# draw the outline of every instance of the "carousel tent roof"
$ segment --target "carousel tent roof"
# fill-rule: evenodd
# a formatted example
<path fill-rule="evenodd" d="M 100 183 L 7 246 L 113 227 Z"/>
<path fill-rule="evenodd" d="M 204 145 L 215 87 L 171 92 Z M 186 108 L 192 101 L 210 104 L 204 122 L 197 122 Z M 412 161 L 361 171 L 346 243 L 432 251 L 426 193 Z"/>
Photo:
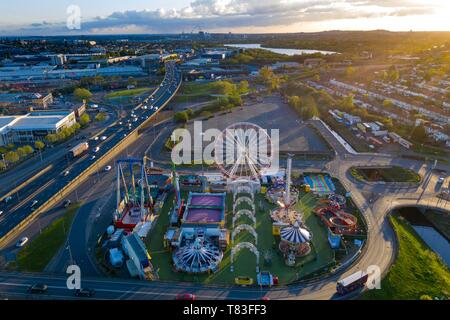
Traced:
<path fill-rule="evenodd" d="M 197 238 L 194 242 L 181 248 L 173 254 L 173 258 L 176 268 L 189 273 L 204 273 L 217 268 L 223 257 L 223 253 L 215 246 L 199 238 Z"/>
<path fill-rule="evenodd" d="M 292 226 L 281 229 L 281 239 L 291 243 L 297 244 L 298 243 L 304 243 L 310 241 L 312 237 L 310 232 L 305 228 L 302 228 L 300 223 L 298 221 Z"/>

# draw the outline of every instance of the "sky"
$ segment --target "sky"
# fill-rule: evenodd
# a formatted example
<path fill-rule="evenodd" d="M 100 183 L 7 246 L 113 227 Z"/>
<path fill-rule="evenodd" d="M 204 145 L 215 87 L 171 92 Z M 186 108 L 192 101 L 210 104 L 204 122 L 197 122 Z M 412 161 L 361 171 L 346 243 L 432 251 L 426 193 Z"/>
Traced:
<path fill-rule="evenodd" d="M 450 0 L 271 0 L 85 0 L 17 0 L 9 1 L 1 0 L 0 5 L 0 35 L 46 36 L 51 35 L 92 34 L 110 34 L 173 33 L 206 31 L 211 32 L 256 33 L 298 32 L 312 32 L 330 30 L 369 30 L 382 29 L 394 31 L 450 31 Z"/>

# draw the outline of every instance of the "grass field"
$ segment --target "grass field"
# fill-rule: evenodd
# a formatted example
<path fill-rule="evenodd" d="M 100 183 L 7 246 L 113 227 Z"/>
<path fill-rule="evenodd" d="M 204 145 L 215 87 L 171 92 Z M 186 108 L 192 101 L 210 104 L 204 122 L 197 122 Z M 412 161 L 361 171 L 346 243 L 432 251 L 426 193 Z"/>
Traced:
<path fill-rule="evenodd" d="M 32 241 L 17 254 L 17 265 L 20 271 L 35 272 L 42 272 L 53 257 L 59 250 L 66 240 L 73 220 L 80 207 L 80 204 L 73 204 L 67 211 L 64 216 L 56 220 L 46 228 L 42 232 L 39 236 Z"/>
<path fill-rule="evenodd" d="M 305 221 L 314 234 L 312 253 L 298 262 L 296 267 L 287 267 L 277 247 L 277 243 L 272 235 L 272 223 L 269 214 L 273 206 L 266 201 L 262 195 L 257 195 L 255 201 L 257 212 L 256 216 L 257 224 L 256 230 L 258 235 L 258 248 L 260 252 L 260 269 L 269 271 L 278 276 L 281 284 L 286 284 L 320 270 L 334 261 L 334 254 L 328 244 L 326 230 L 320 223 L 318 218 L 313 214 L 312 210 L 316 205 L 315 197 L 309 194 L 303 196 L 298 205 L 305 213 Z M 152 257 L 152 263 L 159 272 L 160 279 L 170 281 L 182 281 L 202 283 L 233 284 L 235 276 L 250 276 L 256 281 L 256 257 L 249 251 L 244 249 L 235 256 L 234 272 L 230 271 L 231 262 L 230 247 L 225 253 L 219 272 L 209 275 L 191 275 L 173 272 L 171 265 L 171 254 L 163 248 L 163 236 L 169 224 L 168 212 L 172 206 L 173 194 L 166 202 L 156 226 L 147 242 L 147 246 Z M 235 238 L 235 242 L 253 241 L 253 236 L 247 232 L 243 232 Z M 267 253 L 271 256 L 271 266 L 264 265 L 264 258 Z M 231 230 L 232 214 L 227 213 L 227 225 Z M 232 198 L 229 194 L 227 198 L 227 209 L 232 208 Z M 245 217 L 241 219 L 249 219 Z"/>
<path fill-rule="evenodd" d="M 397 259 L 385 279 L 382 280 L 381 286 L 382 290 L 375 290 L 369 291 L 363 295 L 362 299 L 383 299 L 387 300 L 400 299 L 419 299 L 425 295 L 432 298 L 439 297 L 448 297 L 450 294 L 450 271 L 444 263 L 419 237 L 409 224 L 404 219 L 397 216 L 390 217 L 399 241 L 399 251 Z"/>
<path fill-rule="evenodd" d="M 124 90 L 118 91 L 110 93 L 105 96 L 106 99 L 112 99 L 125 97 L 129 97 L 137 95 L 143 94 L 152 90 L 152 88 L 136 88 L 138 89 Z"/>
<path fill-rule="evenodd" d="M 421 178 L 418 174 L 408 169 L 400 167 L 394 166 L 395 167 L 377 168 L 356 168 L 354 167 L 350 169 L 351 174 L 357 179 L 360 180 L 372 182 L 395 182 L 416 183 L 420 182 Z"/>

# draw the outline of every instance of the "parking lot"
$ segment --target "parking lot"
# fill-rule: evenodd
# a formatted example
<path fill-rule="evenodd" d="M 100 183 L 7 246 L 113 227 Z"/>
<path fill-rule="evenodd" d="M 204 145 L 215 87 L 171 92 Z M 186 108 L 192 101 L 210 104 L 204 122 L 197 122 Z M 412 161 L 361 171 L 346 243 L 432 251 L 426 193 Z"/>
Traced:
<path fill-rule="evenodd" d="M 203 131 L 213 128 L 223 130 L 233 124 L 241 122 L 249 122 L 268 130 L 270 136 L 270 129 L 279 129 L 280 141 L 280 152 L 288 152 L 324 152 L 328 151 L 327 146 L 322 137 L 317 134 L 305 123 L 303 123 L 296 113 L 278 96 L 272 96 L 264 99 L 264 102 L 249 102 L 244 107 L 236 108 L 230 113 L 224 114 L 218 114 L 207 120 L 203 121 Z M 188 123 L 188 129 L 193 133 L 193 123 Z"/>

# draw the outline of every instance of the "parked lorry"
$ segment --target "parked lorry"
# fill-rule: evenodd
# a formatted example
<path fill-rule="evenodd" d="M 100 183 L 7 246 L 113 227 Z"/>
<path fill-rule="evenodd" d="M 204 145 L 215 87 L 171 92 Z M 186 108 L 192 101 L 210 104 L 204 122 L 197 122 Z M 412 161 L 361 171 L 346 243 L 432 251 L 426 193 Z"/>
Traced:
<path fill-rule="evenodd" d="M 87 142 L 83 142 L 73 148 L 69 151 L 69 157 L 74 158 L 75 158 L 82 154 L 89 149 L 89 145 Z"/>
<path fill-rule="evenodd" d="M 361 288 L 364 287 L 368 279 L 368 275 L 367 273 L 362 271 L 359 271 L 347 277 L 342 280 L 338 281 L 337 286 L 337 291 L 339 295 L 345 295 Z"/>

